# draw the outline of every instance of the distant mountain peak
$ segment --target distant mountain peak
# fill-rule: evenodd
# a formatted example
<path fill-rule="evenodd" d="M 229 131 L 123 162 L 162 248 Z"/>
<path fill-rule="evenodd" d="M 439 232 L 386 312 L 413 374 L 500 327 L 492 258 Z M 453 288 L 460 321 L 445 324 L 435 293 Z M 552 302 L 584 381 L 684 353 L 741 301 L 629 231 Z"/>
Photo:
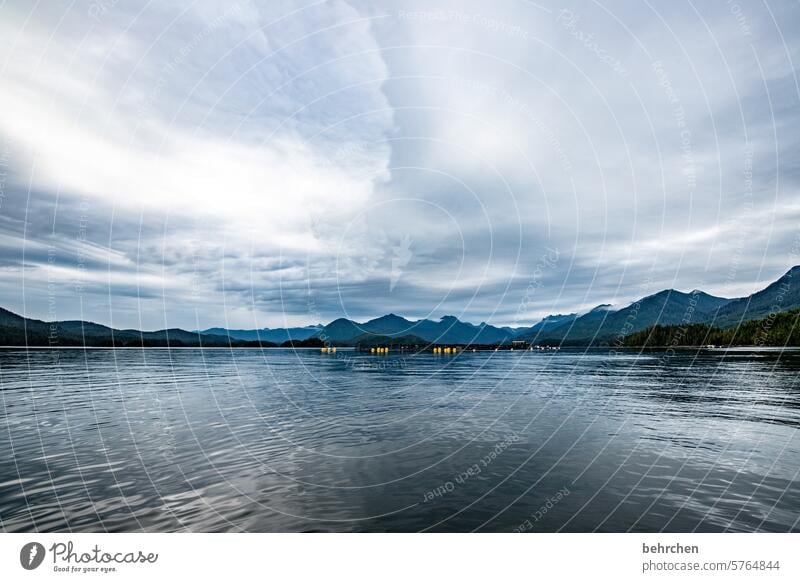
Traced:
<path fill-rule="evenodd" d="M 378 317 L 370 321 L 402 321 L 404 322 L 409 321 L 404 318 L 393 313 L 391 313 Z"/>
<path fill-rule="evenodd" d="M 593 313 L 606 311 L 610 311 L 614 308 L 612 304 L 605 303 L 607 304 L 602 304 L 598 305 L 590 310 L 589 313 Z"/>
<path fill-rule="evenodd" d="M 567 318 L 573 318 L 577 316 L 577 313 L 570 313 L 568 314 L 551 314 L 544 317 L 541 321 L 556 321 Z"/>

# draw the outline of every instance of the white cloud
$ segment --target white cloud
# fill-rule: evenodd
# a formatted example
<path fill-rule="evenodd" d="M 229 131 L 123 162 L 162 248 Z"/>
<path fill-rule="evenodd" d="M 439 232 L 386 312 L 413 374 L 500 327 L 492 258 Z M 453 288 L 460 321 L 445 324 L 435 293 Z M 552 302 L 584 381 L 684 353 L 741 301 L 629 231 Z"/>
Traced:
<path fill-rule="evenodd" d="M 0 129 L 19 148 L 30 153 L 33 188 L 61 191 L 64 196 L 97 198 L 126 212 L 158 210 L 184 216 L 214 216 L 229 228 L 269 233 L 269 245 L 315 245 L 307 230 L 312 214 L 327 216 L 350 212 L 368 200 L 375 182 L 386 177 L 387 149 L 379 143 L 350 157 L 340 143 L 332 144 L 327 136 L 311 140 L 307 134 L 326 131 L 327 122 L 315 110 L 303 111 L 309 104 L 300 93 L 293 105 L 293 121 L 306 124 L 306 136 L 291 123 L 277 130 L 261 132 L 254 128 L 237 133 L 214 122 L 215 110 L 208 110 L 203 124 L 192 127 L 165 120 L 160 114 L 140 118 L 133 107 L 119 106 L 119 95 L 147 95 L 155 87 L 126 85 L 120 94 L 109 90 L 116 84 L 107 77 L 127 72 L 134 78 L 158 60 L 153 56 L 139 63 L 143 46 L 111 27 L 90 30 L 88 40 L 57 36 L 47 39 L 47 31 L 28 31 L 8 53 L 0 109 L 12 115 L 3 115 Z M 367 101 L 381 102 L 378 83 L 384 74 L 379 59 L 372 57 L 373 69 L 363 65 L 359 75 L 352 74 L 346 62 L 330 66 L 341 73 L 341 80 L 374 82 L 352 95 L 367 94 Z M 339 45 L 338 52 L 369 50 L 369 29 L 349 27 L 325 41 Z M 392 112 L 355 122 L 357 132 L 376 138 L 388 129 Z M 329 25 L 358 15 L 339 3 L 325 17 Z M 276 65 L 268 54 L 247 54 L 244 61 L 256 72 L 261 63 L 271 69 Z M 288 70 L 274 84 L 303 84 L 305 70 Z M 116 72 L 105 68 L 108 54 L 130 59 Z M 301 63 L 320 57 L 317 51 L 304 58 L 302 43 L 287 53 Z M 154 104 L 169 112 L 176 97 L 165 90 Z M 164 32 L 189 38 L 189 47 L 198 42 L 196 33 L 170 29 Z M 214 31 L 238 24 L 219 18 L 212 20 Z M 254 29 L 259 23 L 257 11 L 249 10 L 247 25 Z M 231 91 L 226 74 L 220 76 L 217 91 Z M 124 40 L 121 45 L 110 42 L 104 34 Z M 214 105 L 225 116 L 224 98 Z M 180 66 L 190 66 L 192 54 L 182 59 Z M 213 70 L 208 72 L 210 84 L 215 84 Z M 342 88 L 332 85 L 326 89 L 335 92 Z M 254 106 L 263 96 L 253 95 Z M 4 34 L 11 32 L 6 24 Z"/>

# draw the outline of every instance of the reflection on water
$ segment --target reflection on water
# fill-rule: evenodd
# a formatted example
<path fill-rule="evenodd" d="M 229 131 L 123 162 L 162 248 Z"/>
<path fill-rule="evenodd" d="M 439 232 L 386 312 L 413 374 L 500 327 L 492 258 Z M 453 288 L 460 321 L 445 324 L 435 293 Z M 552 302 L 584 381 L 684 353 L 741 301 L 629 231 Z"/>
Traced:
<path fill-rule="evenodd" d="M 800 387 L 800 353 L 771 351 L 610 353 L 601 351 L 463 353 L 457 356 L 363 355 L 343 350 L 330 354 L 300 350 L 0 350 L 0 525 L 4 531 L 746 531 L 800 530 Z"/>

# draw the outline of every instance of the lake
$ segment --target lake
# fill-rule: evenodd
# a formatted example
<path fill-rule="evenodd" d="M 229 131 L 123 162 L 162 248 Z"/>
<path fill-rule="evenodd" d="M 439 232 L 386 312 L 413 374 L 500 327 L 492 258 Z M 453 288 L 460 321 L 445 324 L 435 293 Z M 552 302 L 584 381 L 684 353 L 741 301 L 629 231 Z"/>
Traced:
<path fill-rule="evenodd" d="M 800 352 L 768 350 L 632 351 L 587 350 L 478 352 L 449 355 L 364 354 L 341 349 L 334 354 L 288 349 L 150 349 L 34 350 L 0 349 L 0 527 L 6 532 L 131 531 L 672 531 L 800 531 Z"/>

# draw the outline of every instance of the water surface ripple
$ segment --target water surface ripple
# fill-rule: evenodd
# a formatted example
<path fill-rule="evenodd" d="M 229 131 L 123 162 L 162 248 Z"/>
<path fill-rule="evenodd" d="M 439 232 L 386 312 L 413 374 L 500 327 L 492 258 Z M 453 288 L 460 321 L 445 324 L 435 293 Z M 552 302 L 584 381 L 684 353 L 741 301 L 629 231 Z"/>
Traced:
<path fill-rule="evenodd" d="M 3 531 L 475 531 L 797 531 L 800 512 L 800 387 L 800 352 L 764 350 L 610 353 L 606 350 L 462 353 L 455 357 L 428 354 L 376 356 L 349 351 L 214 349 L 22 350 L 0 349 L 0 525 Z"/>

